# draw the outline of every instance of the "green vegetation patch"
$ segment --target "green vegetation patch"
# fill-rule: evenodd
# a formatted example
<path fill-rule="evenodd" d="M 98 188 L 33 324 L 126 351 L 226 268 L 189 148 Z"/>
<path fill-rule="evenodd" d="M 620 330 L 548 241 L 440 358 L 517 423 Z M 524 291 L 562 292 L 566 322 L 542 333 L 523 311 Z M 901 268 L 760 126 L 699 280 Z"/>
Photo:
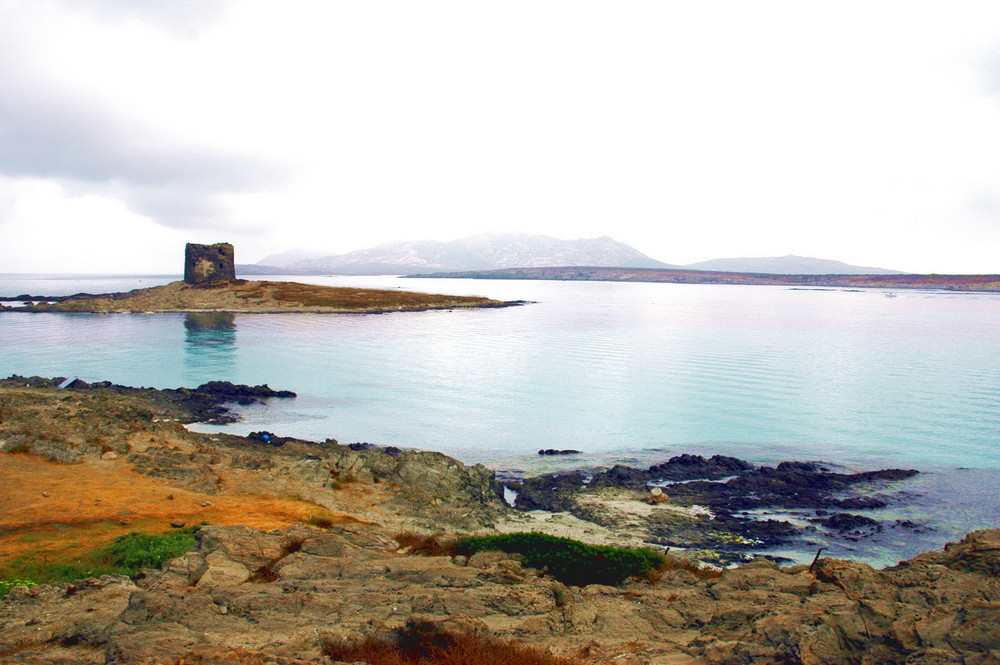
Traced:
<path fill-rule="evenodd" d="M 104 575 L 120 575 L 135 576 L 144 568 L 157 568 L 167 561 L 182 555 L 196 544 L 194 533 L 196 527 L 161 534 L 150 534 L 142 532 L 132 532 L 118 537 L 111 543 L 85 553 L 70 561 L 40 560 L 29 555 L 21 556 L 8 562 L 0 568 L 0 598 L 5 597 L 14 586 L 33 586 L 46 583 L 65 582 Z"/>
<path fill-rule="evenodd" d="M 590 545 L 573 539 L 529 532 L 519 532 L 510 534 L 468 537 L 459 541 L 456 547 L 459 554 L 468 556 L 483 550 L 497 550 L 522 555 L 526 566 L 545 570 L 550 575 L 567 585 L 582 586 L 590 584 L 618 585 L 630 577 L 641 576 L 664 565 L 667 561 L 663 555 L 647 548 L 628 548 Z"/>

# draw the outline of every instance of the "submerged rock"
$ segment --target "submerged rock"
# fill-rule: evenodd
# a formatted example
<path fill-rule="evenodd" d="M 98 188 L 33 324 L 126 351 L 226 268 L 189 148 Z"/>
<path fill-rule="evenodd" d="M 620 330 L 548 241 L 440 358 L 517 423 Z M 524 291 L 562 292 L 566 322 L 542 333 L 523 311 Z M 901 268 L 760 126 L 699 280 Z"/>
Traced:
<path fill-rule="evenodd" d="M 877 520 L 865 516 L 846 513 L 838 513 L 828 518 L 817 519 L 813 520 L 839 532 L 869 533 L 882 531 L 882 527 Z"/>

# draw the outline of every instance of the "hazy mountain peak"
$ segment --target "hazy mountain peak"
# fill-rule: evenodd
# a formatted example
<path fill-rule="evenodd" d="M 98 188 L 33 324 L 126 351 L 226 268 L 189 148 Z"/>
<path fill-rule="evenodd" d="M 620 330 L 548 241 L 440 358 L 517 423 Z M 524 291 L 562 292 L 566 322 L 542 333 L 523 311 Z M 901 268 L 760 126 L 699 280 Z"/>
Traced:
<path fill-rule="evenodd" d="M 571 265 L 646 268 L 667 268 L 671 267 L 607 236 L 597 238 L 566 240 L 544 235 L 492 233 L 484 233 L 445 242 L 428 240 L 385 243 L 376 247 L 336 255 L 291 262 L 289 268 L 305 272 L 352 274 L 394 274 L 494 269 L 516 267 L 565 266 Z"/>

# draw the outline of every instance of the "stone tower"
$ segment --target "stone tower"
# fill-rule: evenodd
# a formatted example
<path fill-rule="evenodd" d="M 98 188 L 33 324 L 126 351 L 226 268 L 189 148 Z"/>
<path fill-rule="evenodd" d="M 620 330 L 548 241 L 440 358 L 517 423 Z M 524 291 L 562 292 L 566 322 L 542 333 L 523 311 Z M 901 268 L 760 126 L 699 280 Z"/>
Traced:
<path fill-rule="evenodd" d="M 188 243 L 186 246 L 184 279 L 185 283 L 194 284 L 222 283 L 235 281 L 234 246 L 228 243 L 220 243 L 212 245 L 207 245 Z"/>

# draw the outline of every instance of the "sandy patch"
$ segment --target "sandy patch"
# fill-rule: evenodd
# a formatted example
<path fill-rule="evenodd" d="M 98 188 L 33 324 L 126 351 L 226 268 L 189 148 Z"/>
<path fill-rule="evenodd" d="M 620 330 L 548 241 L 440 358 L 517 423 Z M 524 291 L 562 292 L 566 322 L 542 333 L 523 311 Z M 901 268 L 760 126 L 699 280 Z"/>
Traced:
<path fill-rule="evenodd" d="M 576 517 L 567 513 L 557 513 L 535 510 L 495 523 L 495 530 L 500 533 L 527 531 L 544 533 L 555 536 L 571 538 L 595 545 L 608 545 L 634 547 L 648 545 L 643 538 L 649 535 L 638 530 L 631 532 L 610 529 Z"/>
<path fill-rule="evenodd" d="M 207 494 L 174 487 L 161 480 L 140 474 L 123 460 L 96 461 L 71 465 L 51 463 L 40 457 L 24 454 L 1 454 L 0 462 L 0 562 L 28 551 L 45 556 L 69 556 L 74 551 L 84 551 L 108 542 L 119 535 L 135 530 L 162 532 L 170 530 L 172 521 L 193 525 L 204 521 L 213 524 L 242 524 L 264 530 L 286 527 L 314 516 L 337 522 L 356 521 L 349 516 L 333 513 L 314 503 L 296 499 L 240 493 Z"/>

